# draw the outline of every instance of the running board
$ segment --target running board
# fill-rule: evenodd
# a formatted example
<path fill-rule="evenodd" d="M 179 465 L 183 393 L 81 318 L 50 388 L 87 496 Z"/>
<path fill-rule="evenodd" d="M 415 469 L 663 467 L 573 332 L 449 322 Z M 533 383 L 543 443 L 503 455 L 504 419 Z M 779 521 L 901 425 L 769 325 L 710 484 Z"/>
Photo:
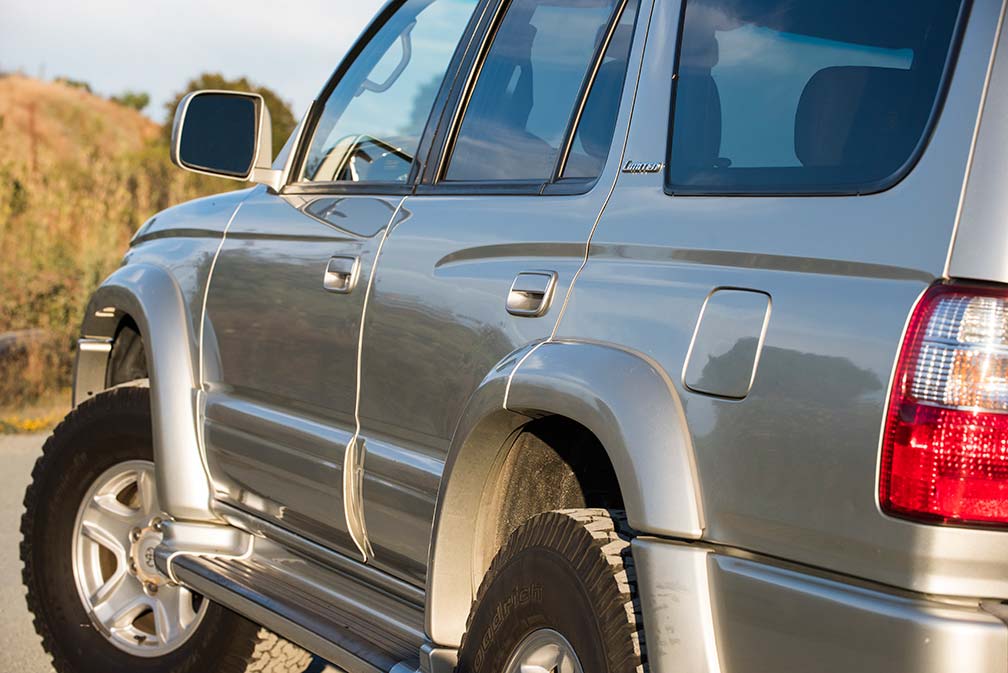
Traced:
<path fill-rule="evenodd" d="M 155 560 L 160 570 L 193 590 L 294 642 L 350 673 L 397 673 L 418 670 L 420 647 L 425 642 L 423 608 L 365 584 L 350 575 L 293 552 L 263 537 L 254 536 L 225 526 L 215 526 L 226 539 L 203 545 L 180 545 L 175 542 L 181 538 L 192 540 L 193 536 L 171 528 L 190 528 L 191 524 L 168 523 L 166 527 L 165 542 L 156 549 Z"/>

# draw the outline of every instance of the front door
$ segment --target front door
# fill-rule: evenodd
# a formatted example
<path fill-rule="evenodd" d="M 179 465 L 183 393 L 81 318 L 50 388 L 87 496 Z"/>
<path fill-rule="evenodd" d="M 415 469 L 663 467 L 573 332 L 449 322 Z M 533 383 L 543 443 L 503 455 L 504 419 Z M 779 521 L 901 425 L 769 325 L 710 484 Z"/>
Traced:
<path fill-rule="evenodd" d="M 453 432 L 469 397 L 495 365 L 516 349 L 550 337 L 570 285 L 584 259 L 588 238 L 618 174 L 625 123 L 635 80 L 639 53 L 632 50 L 637 1 L 564 2 L 535 0 L 512 0 L 489 37 L 485 56 L 471 66 L 479 74 L 470 92 L 463 92 L 448 106 L 442 128 L 453 129 L 436 147 L 448 147 L 442 162 L 436 148 L 428 163 L 431 173 L 405 203 L 383 249 L 365 323 L 362 358 L 361 433 L 367 444 L 362 506 L 376 564 L 422 586 L 439 478 Z M 453 122 L 454 109 L 466 111 Z"/>
<path fill-rule="evenodd" d="M 419 170 L 413 163 L 427 120 L 459 40 L 476 5 L 476 0 L 407 0 L 387 8 L 326 89 L 310 115 L 291 181 L 278 195 L 260 187 L 241 205 L 228 229 L 210 281 L 203 338 L 205 406 L 204 439 L 218 499 L 335 549 L 354 554 L 362 545 L 344 506 L 346 462 L 353 459 L 356 432 L 357 368 L 361 318 L 381 244 Z"/>

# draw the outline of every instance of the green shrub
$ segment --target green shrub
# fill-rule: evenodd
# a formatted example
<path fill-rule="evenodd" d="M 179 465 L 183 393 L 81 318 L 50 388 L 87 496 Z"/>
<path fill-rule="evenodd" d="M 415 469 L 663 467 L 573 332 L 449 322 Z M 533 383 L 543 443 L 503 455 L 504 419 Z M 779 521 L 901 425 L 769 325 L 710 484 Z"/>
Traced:
<path fill-rule="evenodd" d="M 112 96 L 110 100 L 124 106 L 140 111 L 147 107 L 150 101 L 150 97 L 148 93 L 128 90 L 118 96 Z"/>

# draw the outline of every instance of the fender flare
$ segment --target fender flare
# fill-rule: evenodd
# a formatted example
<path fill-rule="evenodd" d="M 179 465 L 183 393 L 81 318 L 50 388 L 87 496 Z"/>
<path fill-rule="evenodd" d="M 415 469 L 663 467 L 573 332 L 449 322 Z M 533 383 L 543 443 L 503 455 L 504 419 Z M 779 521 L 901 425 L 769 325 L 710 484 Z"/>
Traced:
<path fill-rule="evenodd" d="M 474 566 L 474 550 L 479 538 L 479 501 L 498 461 L 531 418 L 560 414 L 590 429 L 603 445 L 615 470 L 631 527 L 639 531 L 685 539 L 700 539 L 704 526 L 693 449 L 681 402 L 670 379 L 647 357 L 605 344 L 563 341 L 534 344 L 509 356 L 486 377 L 471 397 L 451 442 L 439 490 L 430 548 L 427 583 L 426 632 L 438 647 L 458 648 L 480 579 Z"/>
<path fill-rule="evenodd" d="M 693 446 L 683 406 L 673 383 L 661 367 L 644 355 L 606 344 L 575 341 L 547 342 L 533 350 L 512 376 L 506 402 L 507 409 L 520 413 L 545 412 L 566 416 L 592 431 L 604 447 L 612 463 L 619 482 L 629 523 L 634 530 L 681 539 L 699 539 L 705 527 Z"/>
<path fill-rule="evenodd" d="M 174 517 L 192 520 L 217 520 L 211 511 L 212 489 L 200 443 L 197 419 L 198 389 L 197 360 L 198 346 L 196 334 L 181 291 L 169 271 L 153 264 L 139 263 L 122 267 L 109 276 L 90 298 L 82 326 L 82 336 L 75 376 L 75 398 L 80 391 L 95 392 L 104 389 L 104 368 L 88 364 L 85 343 L 110 343 L 122 318 L 127 314 L 135 322 L 144 341 L 151 392 L 153 441 L 157 485 L 162 508 Z M 101 379 L 94 373 L 102 371 Z"/>

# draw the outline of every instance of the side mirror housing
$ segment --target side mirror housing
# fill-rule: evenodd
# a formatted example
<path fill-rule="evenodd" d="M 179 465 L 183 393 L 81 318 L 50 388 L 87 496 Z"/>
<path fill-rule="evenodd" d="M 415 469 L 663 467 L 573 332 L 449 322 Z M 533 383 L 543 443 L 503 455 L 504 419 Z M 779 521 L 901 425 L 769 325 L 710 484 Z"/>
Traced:
<path fill-rule="evenodd" d="M 191 92 L 179 104 L 173 122 L 171 149 L 171 161 L 185 170 L 214 176 L 266 184 L 275 191 L 280 189 L 282 171 L 272 169 L 272 140 L 270 115 L 262 97 L 257 94 L 210 90 Z"/>

